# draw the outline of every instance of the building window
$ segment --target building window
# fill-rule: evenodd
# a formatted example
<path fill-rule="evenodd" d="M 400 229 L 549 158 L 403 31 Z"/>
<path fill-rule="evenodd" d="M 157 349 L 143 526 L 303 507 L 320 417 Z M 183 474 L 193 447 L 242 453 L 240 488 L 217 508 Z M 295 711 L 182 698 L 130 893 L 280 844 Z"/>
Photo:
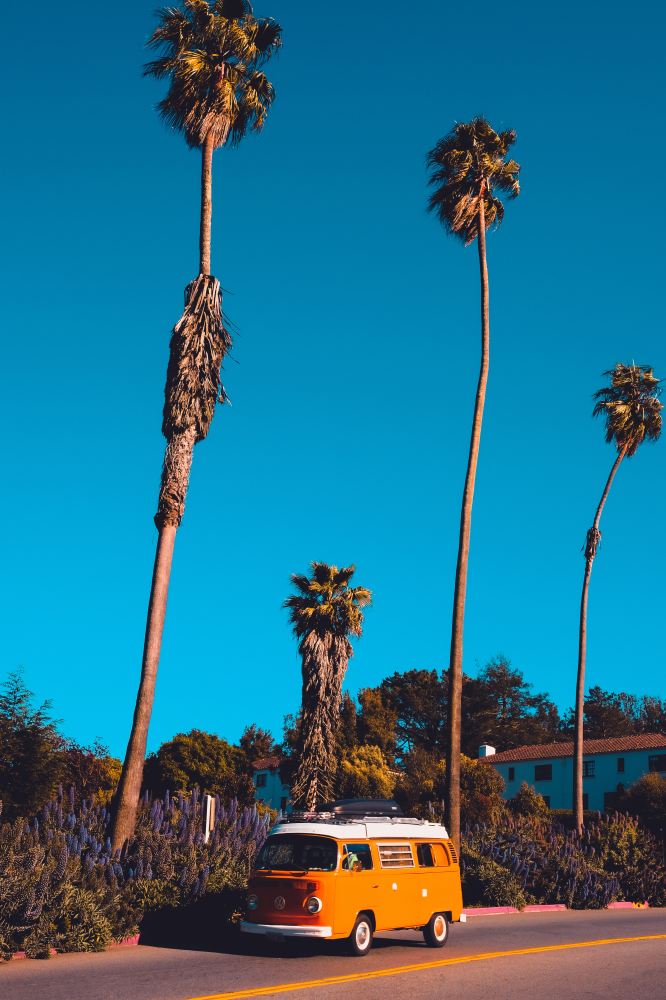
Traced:
<path fill-rule="evenodd" d="M 625 767 L 625 761 L 624 757 L 617 757 L 617 773 L 624 773 Z"/>
<path fill-rule="evenodd" d="M 649 772 L 666 772 L 666 754 L 662 754 L 660 755 L 651 755 L 649 758 Z"/>
<path fill-rule="evenodd" d="M 588 760 L 583 762 L 583 778 L 589 778 L 594 777 L 595 773 L 595 760 Z"/>
<path fill-rule="evenodd" d="M 280 803 L 280 809 L 283 813 L 286 810 L 288 802 L 288 796 L 287 798 L 286 796 L 281 798 Z"/>
<path fill-rule="evenodd" d="M 267 781 L 267 773 L 258 773 L 256 776 L 256 788 L 262 788 L 266 787 Z"/>
<path fill-rule="evenodd" d="M 541 765 L 535 765 L 535 781 L 547 781 L 552 780 L 552 764 L 543 764 Z"/>
<path fill-rule="evenodd" d="M 509 767 L 508 770 L 508 780 L 511 781 L 515 780 L 515 767 Z"/>
<path fill-rule="evenodd" d="M 604 792 L 604 811 L 608 813 L 613 811 L 617 808 L 618 798 L 618 792 Z"/>
<path fill-rule="evenodd" d="M 589 802 L 589 798 L 588 793 L 583 793 L 583 808 L 586 812 L 587 811 L 589 807 L 588 802 Z"/>
<path fill-rule="evenodd" d="M 550 808 L 550 800 L 551 802 L 550 796 L 544 795 L 542 797 L 547 807 Z"/>

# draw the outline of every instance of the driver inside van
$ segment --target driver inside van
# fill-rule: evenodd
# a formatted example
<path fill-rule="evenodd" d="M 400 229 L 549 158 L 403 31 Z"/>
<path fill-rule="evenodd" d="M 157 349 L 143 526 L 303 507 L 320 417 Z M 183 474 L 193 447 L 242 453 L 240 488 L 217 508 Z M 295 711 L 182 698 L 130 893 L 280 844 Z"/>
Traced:
<path fill-rule="evenodd" d="M 345 855 L 343 861 L 343 867 L 350 871 L 359 871 L 363 870 L 363 866 L 357 854 L 354 851 L 350 850 Z"/>

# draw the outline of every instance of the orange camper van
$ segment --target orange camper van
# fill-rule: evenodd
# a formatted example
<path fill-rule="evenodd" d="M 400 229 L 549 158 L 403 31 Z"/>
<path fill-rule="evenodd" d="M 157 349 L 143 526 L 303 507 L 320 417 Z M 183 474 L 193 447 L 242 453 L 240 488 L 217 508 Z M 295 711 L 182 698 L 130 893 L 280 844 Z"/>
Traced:
<path fill-rule="evenodd" d="M 293 814 L 278 822 L 270 833 L 257 858 L 249 886 L 247 918 L 241 923 L 241 931 L 279 941 L 287 938 L 346 939 L 353 955 L 368 954 L 375 931 L 420 928 L 429 947 L 442 947 L 448 939 L 450 923 L 463 920 L 460 872 L 456 851 L 444 825 L 402 816 L 396 803 L 386 800 L 340 800 L 315 813 Z"/>

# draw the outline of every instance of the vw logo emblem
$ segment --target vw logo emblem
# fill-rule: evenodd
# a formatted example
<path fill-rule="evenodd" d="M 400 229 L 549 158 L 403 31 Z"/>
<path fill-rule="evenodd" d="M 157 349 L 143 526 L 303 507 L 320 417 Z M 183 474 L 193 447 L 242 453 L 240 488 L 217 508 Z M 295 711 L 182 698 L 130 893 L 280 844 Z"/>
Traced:
<path fill-rule="evenodd" d="M 280 911 L 284 909 L 286 904 L 285 898 L 282 896 L 276 896 L 274 900 L 274 905 L 275 909 Z"/>

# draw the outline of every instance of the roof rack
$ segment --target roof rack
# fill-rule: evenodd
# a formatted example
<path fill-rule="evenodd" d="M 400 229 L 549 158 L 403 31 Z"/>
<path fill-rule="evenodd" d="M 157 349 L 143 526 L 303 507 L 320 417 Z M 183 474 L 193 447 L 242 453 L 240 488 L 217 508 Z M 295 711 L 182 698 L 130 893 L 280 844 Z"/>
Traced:
<path fill-rule="evenodd" d="M 292 812 L 277 819 L 276 825 L 293 823 L 316 822 L 324 822 L 335 825 L 347 825 L 355 823 L 388 823 L 398 825 L 403 824 L 428 826 L 429 825 L 440 825 L 431 820 L 427 820 L 414 817 L 370 815 L 341 815 L 326 811 L 319 811 L 315 812 Z"/>
<path fill-rule="evenodd" d="M 395 800 L 383 799 L 355 798 L 339 799 L 321 806 L 321 811 L 341 816 L 379 816 L 383 817 L 402 816 L 402 809 Z"/>

